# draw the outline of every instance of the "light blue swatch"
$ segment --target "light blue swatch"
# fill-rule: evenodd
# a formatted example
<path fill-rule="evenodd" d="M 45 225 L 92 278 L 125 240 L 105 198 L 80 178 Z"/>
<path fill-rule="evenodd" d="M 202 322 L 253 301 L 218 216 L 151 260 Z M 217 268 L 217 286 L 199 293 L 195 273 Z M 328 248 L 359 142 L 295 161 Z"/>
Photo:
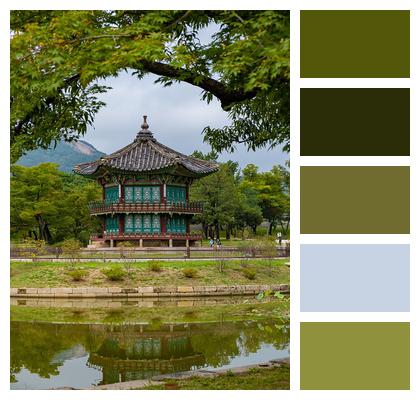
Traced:
<path fill-rule="evenodd" d="M 410 252 L 409 245 L 370 244 L 364 245 L 337 245 L 333 244 L 323 245 L 309 245 L 301 245 L 301 265 L 300 270 L 301 312 L 408 312 L 410 305 Z"/>

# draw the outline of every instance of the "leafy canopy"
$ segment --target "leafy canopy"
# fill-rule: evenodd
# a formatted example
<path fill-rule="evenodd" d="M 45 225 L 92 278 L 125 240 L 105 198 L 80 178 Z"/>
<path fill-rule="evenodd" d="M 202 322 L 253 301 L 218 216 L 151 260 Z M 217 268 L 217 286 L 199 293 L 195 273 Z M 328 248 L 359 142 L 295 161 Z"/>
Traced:
<path fill-rule="evenodd" d="M 253 164 L 248 164 L 243 170 L 243 179 L 240 184 L 241 190 L 254 190 L 257 194 L 257 201 L 263 213 L 263 217 L 270 222 L 270 234 L 273 227 L 278 223 L 282 224 L 289 221 L 290 207 L 290 175 L 288 170 L 284 167 L 277 165 L 272 167 L 271 171 L 263 172 L 259 172 L 257 166 Z"/>
<path fill-rule="evenodd" d="M 88 210 L 88 203 L 101 197 L 100 187 L 94 183 L 80 177 L 64 173 L 58 170 L 58 164 L 46 163 L 35 167 L 12 166 L 10 186 L 11 202 L 11 236 L 16 239 L 23 238 L 28 236 L 54 243 L 70 238 L 77 239 L 85 243 L 88 241 L 91 233 L 97 231 L 98 227 L 96 219 L 91 219 Z"/>
<path fill-rule="evenodd" d="M 231 124 L 220 129 L 204 128 L 205 139 L 216 151 L 233 150 L 235 143 L 245 143 L 250 149 L 282 143 L 287 151 L 289 140 L 289 11 L 121 11 L 11 11 L 11 143 L 12 161 L 16 161 L 24 153 L 39 147 L 45 148 L 63 138 L 69 141 L 79 139 L 93 122 L 95 114 L 104 104 L 97 96 L 111 88 L 97 83 L 99 79 L 117 75 L 120 71 L 129 70 L 140 79 L 149 72 L 158 75 L 157 82 L 167 86 L 177 82 L 185 82 L 203 88 L 202 99 L 209 102 L 218 98 L 222 107 L 231 116 Z M 201 30 L 212 26 L 218 30 L 207 43 L 203 42 Z"/>
<path fill-rule="evenodd" d="M 202 201 L 204 205 L 204 213 L 195 217 L 197 222 L 202 224 L 204 232 L 207 238 L 207 228 L 225 229 L 228 233 L 231 229 L 243 231 L 246 227 L 250 227 L 256 233 L 257 226 L 261 224 L 264 218 L 270 222 L 269 234 L 272 234 L 272 230 L 279 222 L 286 235 L 289 226 L 283 227 L 283 222 L 287 222 L 289 218 L 289 173 L 287 169 L 277 165 L 267 172 L 259 172 L 258 167 L 253 164 L 248 164 L 241 172 L 237 163 L 232 161 L 220 164 L 219 171 L 197 181 L 191 186 L 190 199 L 196 201 Z M 193 156 L 203 159 L 217 161 L 217 155 L 213 152 L 206 154 L 196 151 Z"/>

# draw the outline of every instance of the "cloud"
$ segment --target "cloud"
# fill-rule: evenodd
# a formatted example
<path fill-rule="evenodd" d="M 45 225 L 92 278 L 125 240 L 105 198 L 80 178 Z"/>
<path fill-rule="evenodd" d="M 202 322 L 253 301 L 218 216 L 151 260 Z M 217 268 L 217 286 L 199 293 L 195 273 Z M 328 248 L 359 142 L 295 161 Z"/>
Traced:
<path fill-rule="evenodd" d="M 210 151 L 210 147 L 203 143 L 202 129 L 207 126 L 222 127 L 229 123 L 228 114 L 221 109 L 219 102 L 215 100 L 208 104 L 201 100 L 201 89 L 185 83 L 175 84 L 166 88 L 159 84 L 152 83 L 157 77 L 151 74 L 140 80 L 126 71 L 116 77 L 107 79 L 100 82 L 114 88 L 100 97 L 107 105 L 97 115 L 94 123 L 94 127 L 89 129 L 85 139 L 99 150 L 109 154 L 131 142 L 140 128 L 143 115 L 147 115 L 150 128 L 157 140 L 168 146 L 186 154 L 190 154 L 195 150 L 206 152 Z M 234 160 L 242 167 L 249 163 L 253 163 L 259 166 L 261 170 L 269 170 L 274 165 L 284 163 L 289 156 L 281 152 L 280 148 L 269 151 L 265 149 L 247 152 L 245 145 L 239 145 L 234 153 L 229 154 L 224 151 L 220 157 L 220 161 Z"/>

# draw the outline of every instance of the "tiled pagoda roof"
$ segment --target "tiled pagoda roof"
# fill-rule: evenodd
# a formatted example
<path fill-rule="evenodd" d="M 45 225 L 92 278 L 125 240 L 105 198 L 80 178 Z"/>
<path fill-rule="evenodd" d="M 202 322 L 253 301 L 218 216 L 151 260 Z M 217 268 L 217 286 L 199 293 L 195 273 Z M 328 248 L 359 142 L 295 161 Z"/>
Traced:
<path fill-rule="evenodd" d="M 170 148 L 158 142 L 154 137 L 144 115 L 144 122 L 141 126 L 136 138 L 132 143 L 117 151 L 107 156 L 102 157 L 95 161 L 76 165 L 73 171 L 78 174 L 86 176 L 95 176 L 100 175 L 102 171 L 118 172 L 125 173 L 143 173 L 156 172 L 173 168 L 177 171 L 185 171 L 187 174 L 198 177 L 207 175 L 218 170 L 218 164 L 214 162 L 199 159 L 185 155 Z"/>

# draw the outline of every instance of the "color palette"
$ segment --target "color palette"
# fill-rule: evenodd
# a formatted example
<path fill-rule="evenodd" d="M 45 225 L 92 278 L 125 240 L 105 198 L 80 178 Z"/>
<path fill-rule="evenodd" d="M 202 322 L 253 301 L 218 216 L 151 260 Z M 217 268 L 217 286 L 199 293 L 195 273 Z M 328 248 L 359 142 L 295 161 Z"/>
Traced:
<path fill-rule="evenodd" d="M 410 167 L 398 157 L 410 157 L 410 89 L 407 85 L 407 80 L 380 80 L 368 78 L 410 78 L 410 10 L 305 10 L 300 13 L 300 78 L 337 78 L 324 85 L 325 80 L 314 80 L 305 88 L 306 79 L 300 79 L 300 155 L 304 165 L 300 167 L 300 233 L 320 236 L 305 236 L 305 244 L 300 245 L 300 301 L 301 321 L 311 312 L 311 322 L 301 322 L 300 375 L 300 389 L 344 390 L 349 389 L 410 389 L 410 322 L 401 322 L 407 314 L 394 318 L 395 313 L 406 313 L 410 311 L 410 176 Z M 378 313 L 373 319 L 385 322 L 359 322 L 356 312 L 365 320 L 373 313 Z M 344 157 L 346 165 L 331 165 L 332 157 Z M 398 244 L 393 244 L 392 235 L 398 235 Z M 346 320 L 351 311 L 352 322 L 335 322 Z"/>
<path fill-rule="evenodd" d="M 301 246 L 300 257 L 300 306 L 302 312 L 408 312 L 410 308 L 410 252 L 409 245 L 362 244 L 306 244 Z"/>
<path fill-rule="evenodd" d="M 300 69 L 302 78 L 405 78 L 410 76 L 410 13 L 406 10 L 307 10 L 301 11 L 300 50 Z"/>
<path fill-rule="evenodd" d="M 410 388 L 410 327 L 408 322 L 303 322 L 300 329 L 301 351 L 301 389 L 351 389 L 406 390 Z"/>
<path fill-rule="evenodd" d="M 308 88 L 301 89 L 300 96 L 301 115 L 300 120 L 300 139 L 302 156 L 408 156 L 410 152 L 410 90 L 406 88 Z"/>
<path fill-rule="evenodd" d="M 300 205 L 301 217 L 301 234 L 408 234 L 410 230 L 410 204 L 409 167 L 401 166 L 356 166 L 310 167 L 301 167 L 301 201 Z"/>

